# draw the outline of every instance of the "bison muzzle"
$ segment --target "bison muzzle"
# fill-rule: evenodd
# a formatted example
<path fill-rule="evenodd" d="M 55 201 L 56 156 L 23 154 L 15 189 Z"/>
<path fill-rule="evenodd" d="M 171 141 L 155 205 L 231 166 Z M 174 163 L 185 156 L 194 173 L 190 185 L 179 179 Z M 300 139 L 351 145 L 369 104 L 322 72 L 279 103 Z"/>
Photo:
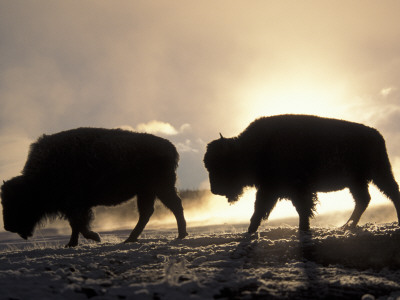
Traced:
<path fill-rule="evenodd" d="M 208 144 L 204 162 L 209 174 L 211 190 L 214 194 L 226 196 L 230 202 L 236 201 L 241 194 L 244 187 L 253 186 L 257 189 L 254 212 L 248 230 L 249 234 L 255 232 L 263 219 L 267 219 L 279 199 L 290 199 L 299 214 L 299 230 L 309 232 L 310 225 L 309 221 L 315 211 L 317 192 L 329 192 L 348 188 L 355 200 L 355 208 L 344 228 L 354 228 L 370 202 L 368 187 L 369 183 L 373 183 L 394 203 L 400 223 L 400 201 L 399 188 L 393 176 L 383 137 L 377 130 L 360 124 L 339 120 L 303 115 L 281 115 L 261 118 L 251 123 L 239 136 L 232 138 L 221 138 Z"/>
<path fill-rule="evenodd" d="M 177 167 L 179 156 L 175 148 L 168 140 L 149 134 L 132 132 L 118 129 L 79 128 L 50 135 L 44 135 L 31 145 L 27 161 L 21 175 L 5 182 L 1 188 L 4 226 L 5 230 L 18 233 L 24 239 L 32 236 L 35 227 L 48 217 L 60 216 L 67 219 L 72 229 L 71 237 L 67 246 L 77 246 L 80 232 L 86 239 L 100 241 L 100 236 L 89 228 L 93 216 L 92 207 L 99 205 L 117 205 L 136 196 L 139 215 L 137 224 L 125 242 L 135 242 L 148 222 L 154 210 L 154 204 L 156 197 L 172 211 L 176 218 L 179 232 L 178 238 L 184 238 L 187 234 L 182 204 L 175 187 Z"/>

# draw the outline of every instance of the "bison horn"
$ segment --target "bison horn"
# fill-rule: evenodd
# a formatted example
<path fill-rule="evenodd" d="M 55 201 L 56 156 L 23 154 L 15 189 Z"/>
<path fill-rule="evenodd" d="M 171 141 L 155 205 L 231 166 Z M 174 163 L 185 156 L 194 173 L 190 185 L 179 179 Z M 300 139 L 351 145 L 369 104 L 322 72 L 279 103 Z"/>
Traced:
<path fill-rule="evenodd" d="M 220 138 L 223 139 L 224 139 L 224 138 L 220 132 L 219 135 L 220 133 Z"/>

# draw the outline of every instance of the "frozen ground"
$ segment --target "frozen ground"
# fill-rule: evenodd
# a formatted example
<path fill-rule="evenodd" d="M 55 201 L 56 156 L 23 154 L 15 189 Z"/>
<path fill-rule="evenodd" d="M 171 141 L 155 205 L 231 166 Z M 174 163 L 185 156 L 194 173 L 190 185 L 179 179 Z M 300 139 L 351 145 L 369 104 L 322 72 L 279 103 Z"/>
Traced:
<path fill-rule="evenodd" d="M 272 227 L 263 225 L 259 233 L 252 236 L 244 235 L 247 225 L 226 225 L 189 228 L 190 235 L 186 240 L 175 241 L 176 229 L 147 230 L 136 244 L 121 244 L 130 231 L 101 232 L 103 240 L 101 244 L 89 243 L 81 238 L 81 245 L 76 248 L 63 248 L 69 236 L 52 235 L 50 231 L 42 230 L 42 236 L 29 243 L 24 242 L 11 233 L 0 233 L 0 299 L 7 299 L 218 299 L 308 299 L 319 298 L 354 299 L 395 299 L 400 296 L 400 232 L 396 223 L 366 224 L 351 232 L 335 228 L 312 227 L 312 236 L 298 236 L 297 227 L 291 226 Z"/>

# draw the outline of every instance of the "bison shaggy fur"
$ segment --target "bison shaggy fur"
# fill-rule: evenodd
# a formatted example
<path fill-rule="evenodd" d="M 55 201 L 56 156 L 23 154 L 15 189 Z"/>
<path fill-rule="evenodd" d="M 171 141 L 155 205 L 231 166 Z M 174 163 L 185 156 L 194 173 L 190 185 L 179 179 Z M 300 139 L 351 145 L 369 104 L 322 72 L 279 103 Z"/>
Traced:
<path fill-rule="evenodd" d="M 239 136 L 232 138 L 221 138 L 208 144 L 204 162 L 209 174 L 211 190 L 214 194 L 226 196 L 230 202 L 236 201 L 241 194 L 244 187 L 253 186 L 257 189 L 254 212 L 248 229 L 249 233 L 255 232 L 263 219 L 267 219 L 279 199 L 290 199 L 299 214 L 299 228 L 303 231 L 309 231 L 309 221 L 315 210 L 317 192 L 328 192 L 349 188 L 355 202 L 355 208 L 345 227 L 354 229 L 370 201 L 368 186 L 370 182 L 374 183 L 394 204 L 400 222 L 400 201 L 399 188 L 393 176 L 383 137 L 377 130 L 363 125 L 346 121 L 303 115 L 281 115 L 259 118 L 250 124 Z"/>
<path fill-rule="evenodd" d="M 177 167 L 179 156 L 175 148 L 168 140 L 149 134 L 132 132 L 118 129 L 79 128 L 50 135 L 44 135 L 31 145 L 29 155 L 21 175 L 5 182 L 1 188 L 4 226 L 5 230 L 17 233 L 25 239 L 33 234 L 35 227 L 42 221 L 49 217 L 60 216 L 67 219 L 72 229 L 71 237 L 67 246 L 77 246 L 80 232 L 86 239 L 100 241 L 100 235 L 90 230 L 90 223 L 93 218 L 92 207 L 99 205 L 114 206 L 137 196 L 137 202 L 139 217 L 137 224 L 125 242 L 135 242 L 153 214 L 155 198 L 159 198 L 163 204 L 171 210 L 175 216 L 178 224 L 179 238 L 187 236 L 182 204 L 175 187 Z"/>

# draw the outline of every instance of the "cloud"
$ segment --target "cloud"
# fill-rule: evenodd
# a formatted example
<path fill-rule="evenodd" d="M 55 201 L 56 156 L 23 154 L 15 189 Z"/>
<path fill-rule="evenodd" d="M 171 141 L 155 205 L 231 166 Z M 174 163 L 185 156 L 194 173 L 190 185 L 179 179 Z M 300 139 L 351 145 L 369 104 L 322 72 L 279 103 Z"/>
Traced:
<path fill-rule="evenodd" d="M 290 92 L 290 99 L 276 100 L 298 85 L 305 88 L 305 95 L 314 94 L 309 91 L 346 86 L 342 94 L 326 90 L 327 95 L 337 95 L 332 103 L 325 105 L 324 99 L 310 101 L 326 112 L 338 111 L 339 117 L 362 122 L 376 117 L 377 107 L 383 103 L 400 109 L 398 81 L 400 75 L 399 2 L 384 5 L 362 1 L 333 3 L 317 1 L 291 5 L 275 1 L 257 1 L 251 6 L 240 2 L 220 1 L 210 4 L 201 2 L 175 1 L 128 1 L 124 0 L 85 2 L 73 0 L 52 2 L 41 0 L 21 4 L 17 1 L 0 1 L 0 66 L 0 137 L 11 129 L 30 139 L 35 139 L 43 133 L 51 133 L 82 126 L 114 128 L 119 125 L 128 130 L 149 132 L 167 137 L 179 148 L 182 160 L 180 169 L 184 186 L 189 179 L 191 187 L 205 179 L 202 161 L 203 147 L 196 142 L 198 138 L 208 141 L 218 138 L 219 131 L 228 136 L 238 135 L 256 116 L 275 114 L 277 104 L 284 114 L 296 106 L 313 114 L 313 108 L 295 99 L 296 93 Z M 395 113 L 388 122 L 381 123 L 386 131 L 397 128 Z M 355 97 L 361 98 L 360 104 L 353 110 Z M 383 121 L 387 111 L 379 108 Z M 393 140 L 399 136 L 398 132 L 393 132 Z M 312 82 L 304 87 L 301 82 Z M 371 23 L 371 15 L 376 22 Z"/>
<path fill-rule="evenodd" d="M 166 136 L 175 146 L 180 155 L 180 158 L 178 170 L 178 180 L 177 185 L 181 188 L 193 188 L 195 189 L 199 187 L 199 183 L 204 181 L 207 175 L 203 166 L 203 157 L 206 143 L 200 138 L 193 138 L 192 128 L 190 124 L 186 123 L 177 128 L 169 123 L 156 120 L 154 120 L 144 123 L 140 123 L 135 126 L 125 125 L 116 128 L 138 132 L 145 132 L 157 135 Z"/>
<path fill-rule="evenodd" d="M 388 88 L 383 88 L 380 92 L 381 95 L 385 97 L 386 97 L 392 93 L 396 90 L 398 89 L 395 87 L 386 87 Z"/>
<path fill-rule="evenodd" d="M 176 135 L 178 134 L 178 132 L 170 123 L 154 120 L 147 123 L 141 123 L 136 126 L 136 130 L 140 132 L 145 132 L 155 134 Z"/>
<path fill-rule="evenodd" d="M 177 129 L 173 126 L 170 123 L 156 120 L 153 120 L 146 123 L 140 123 L 134 127 L 133 127 L 129 125 L 124 125 L 117 127 L 126 130 L 139 132 L 143 132 L 157 135 L 158 134 L 170 136 L 174 136 L 189 131 L 191 127 L 190 124 L 184 123 L 186 124 L 181 125 L 179 129 Z"/>
<path fill-rule="evenodd" d="M 196 144 L 195 146 L 194 144 L 191 140 L 187 139 L 183 142 L 181 142 L 177 143 L 177 148 L 179 152 L 193 152 L 198 153 L 199 151 Z"/>

